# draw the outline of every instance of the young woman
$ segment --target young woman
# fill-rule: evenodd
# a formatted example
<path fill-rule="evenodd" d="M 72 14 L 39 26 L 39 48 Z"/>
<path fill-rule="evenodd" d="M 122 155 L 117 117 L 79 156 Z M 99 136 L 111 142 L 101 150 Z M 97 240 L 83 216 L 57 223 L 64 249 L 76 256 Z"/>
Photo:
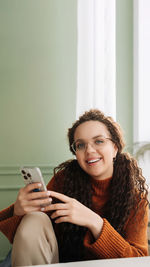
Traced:
<path fill-rule="evenodd" d="M 110 117 L 108 117 L 98 110 L 90 110 L 82 115 L 72 126 L 68 131 L 69 144 L 71 152 L 75 155 L 75 159 L 67 161 L 59 165 L 54 171 L 54 176 L 47 186 L 48 192 L 33 192 L 33 189 L 41 185 L 37 184 L 28 185 L 20 190 L 15 204 L 0 212 L 0 229 L 9 239 L 13 244 L 12 260 L 13 266 L 17 266 L 63 262 L 96 259 L 102 259 L 128 257 L 148 256 L 147 228 L 148 218 L 148 203 L 147 196 L 148 192 L 145 183 L 145 179 L 142 175 L 141 169 L 137 165 L 136 160 L 127 153 L 123 153 L 124 143 L 122 133 L 118 124 Z"/>

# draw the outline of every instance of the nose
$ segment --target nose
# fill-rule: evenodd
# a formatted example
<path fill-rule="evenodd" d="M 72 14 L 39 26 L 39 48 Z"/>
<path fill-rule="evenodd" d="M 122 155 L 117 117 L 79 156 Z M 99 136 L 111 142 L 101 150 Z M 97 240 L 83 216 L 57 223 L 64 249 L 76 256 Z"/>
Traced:
<path fill-rule="evenodd" d="M 88 153 L 95 152 L 95 149 L 93 145 L 89 143 L 87 143 L 86 148 L 86 152 Z"/>

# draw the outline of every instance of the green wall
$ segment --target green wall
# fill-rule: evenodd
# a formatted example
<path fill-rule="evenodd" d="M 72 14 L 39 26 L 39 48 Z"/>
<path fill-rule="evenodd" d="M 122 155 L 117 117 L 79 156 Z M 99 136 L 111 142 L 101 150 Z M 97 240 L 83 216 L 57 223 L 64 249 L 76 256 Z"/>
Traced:
<path fill-rule="evenodd" d="M 1 165 L 32 164 L 56 164 L 68 157 L 68 151 L 66 147 L 66 130 L 75 117 L 75 104 L 76 74 L 76 1 L 68 0 L 26 0 L 22 1 L 18 0 L 0 0 L 0 34 L 1 38 L 0 45 L 0 112 L 1 131 L 0 146 L 1 147 L 0 160 Z"/>
<path fill-rule="evenodd" d="M 117 104 L 116 102 L 117 108 L 117 120 L 120 124 L 123 129 L 127 148 L 132 153 L 133 137 L 133 0 L 116 0 L 116 80 L 117 100 Z"/>
<path fill-rule="evenodd" d="M 72 157 L 68 149 L 67 140 L 67 128 L 70 127 L 75 118 L 76 79 L 77 43 L 77 25 L 76 21 L 77 17 L 77 4 L 75 0 L 0 0 L 0 152 L 0 209 L 4 208 L 16 199 L 16 195 L 19 187 L 23 185 L 19 170 L 20 166 L 25 165 L 32 165 L 40 167 L 47 183 L 52 174 L 53 167 L 65 160 Z M 0 261 L 7 252 L 9 248 L 7 239 L 0 232 Z"/>
<path fill-rule="evenodd" d="M 68 150 L 67 141 L 67 128 L 71 125 L 75 118 L 76 81 L 77 55 L 77 0 L 0 0 L 0 152 L 0 210 L 7 206 L 15 200 L 18 190 L 23 184 L 19 170 L 20 166 L 25 165 L 36 165 L 40 167 L 47 183 L 52 174 L 53 167 L 72 156 Z M 124 130 L 127 145 L 131 147 L 133 131 L 132 128 L 133 114 L 132 109 L 133 93 L 133 54 L 132 50 L 133 38 L 133 5 L 132 0 L 116 0 L 116 65 L 117 84 L 117 119 Z M 9 243 L 5 237 L 0 233 L 0 260 L 5 256 L 9 249 Z"/>

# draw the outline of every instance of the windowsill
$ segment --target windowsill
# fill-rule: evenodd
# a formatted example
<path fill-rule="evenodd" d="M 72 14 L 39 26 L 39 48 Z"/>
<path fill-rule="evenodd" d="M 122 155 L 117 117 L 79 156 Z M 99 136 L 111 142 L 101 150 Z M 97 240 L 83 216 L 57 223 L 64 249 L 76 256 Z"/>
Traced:
<path fill-rule="evenodd" d="M 54 267 L 100 267 L 98 266 L 105 267 L 110 267 L 108 266 L 115 267 L 132 266 L 145 267 L 149 267 L 150 263 L 150 256 L 146 256 L 148 257 L 141 257 L 121 259 L 115 259 L 99 260 L 89 261 L 77 262 L 65 263 L 55 264 L 41 265 L 37 265 L 33 267 L 43 267 L 47 266 Z M 24 267 L 26 267 L 25 265 Z"/>

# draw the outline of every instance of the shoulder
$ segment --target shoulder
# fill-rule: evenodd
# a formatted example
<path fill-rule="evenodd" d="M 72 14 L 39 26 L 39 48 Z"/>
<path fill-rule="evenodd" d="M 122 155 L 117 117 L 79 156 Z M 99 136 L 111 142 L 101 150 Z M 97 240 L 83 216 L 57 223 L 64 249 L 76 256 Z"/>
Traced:
<path fill-rule="evenodd" d="M 68 178 L 71 179 L 76 176 L 79 172 L 80 168 L 78 163 L 77 160 L 73 159 L 66 161 L 62 163 L 57 167 L 54 170 L 54 175 L 48 184 L 47 188 L 48 190 L 52 190 L 57 191 L 62 193 L 63 191 L 63 186 L 65 182 L 66 177 L 70 177 Z"/>
<path fill-rule="evenodd" d="M 62 171 L 59 171 L 52 177 L 47 186 L 47 189 L 50 190 L 56 191 L 58 192 L 62 192 L 63 187 L 64 183 L 65 175 L 64 170 L 60 170 Z"/>

